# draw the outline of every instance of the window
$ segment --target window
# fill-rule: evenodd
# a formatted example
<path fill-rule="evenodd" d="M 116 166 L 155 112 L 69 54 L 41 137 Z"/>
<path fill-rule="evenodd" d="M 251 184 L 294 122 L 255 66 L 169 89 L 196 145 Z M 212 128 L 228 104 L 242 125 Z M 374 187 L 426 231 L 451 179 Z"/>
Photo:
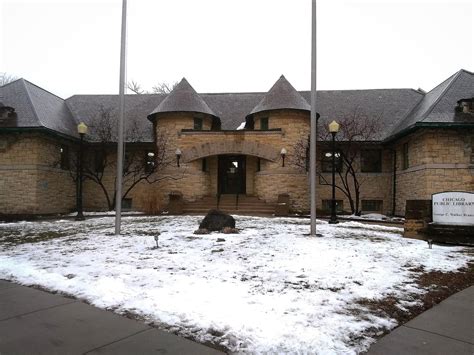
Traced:
<path fill-rule="evenodd" d="M 362 211 L 365 212 L 382 212 L 383 201 L 381 200 L 362 200 Z"/>
<path fill-rule="evenodd" d="M 368 150 L 361 150 L 361 172 L 376 173 L 382 171 L 382 151 L 379 149 L 372 149 Z"/>
<path fill-rule="evenodd" d="M 261 171 L 261 159 L 259 158 L 257 158 L 257 172 Z"/>
<path fill-rule="evenodd" d="M 406 144 L 403 144 L 402 158 L 403 170 L 408 169 L 409 165 L 408 152 L 408 143 L 404 143 Z"/>
<path fill-rule="evenodd" d="M 260 129 L 263 130 L 268 130 L 269 128 L 269 121 L 268 117 L 264 117 L 260 118 Z"/>
<path fill-rule="evenodd" d="M 209 169 L 208 162 L 207 158 L 203 158 L 202 161 L 202 171 L 205 172 L 209 172 Z"/>
<path fill-rule="evenodd" d="M 105 164 L 105 152 L 101 150 L 96 150 L 94 156 L 94 166 L 95 172 L 101 172 L 104 170 Z"/>
<path fill-rule="evenodd" d="M 156 165 L 155 157 L 155 153 L 152 151 L 147 151 L 145 155 L 145 173 L 149 174 L 154 172 Z"/>
<path fill-rule="evenodd" d="M 323 156 L 321 164 L 322 172 L 332 172 L 332 151 L 323 151 Z M 335 154 L 336 172 L 341 172 L 342 170 L 342 161 L 340 152 L 336 152 Z"/>
<path fill-rule="evenodd" d="M 194 120 L 194 130 L 202 130 L 203 128 L 203 119 L 198 117 L 195 117 Z"/>
<path fill-rule="evenodd" d="M 64 170 L 68 170 L 70 166 L 69 161 L 69 147 L 65 145 L 61 145 L 59 150 L 60 152 L 60 168 Z"/>
<path fill-rule="evenodd" d="M 121 204 L 122 210 L 131 210 L 132 206 L 132 198 L 123 198 Z"/>
<path fill-rule="evenodd" d="M 332 206 L 332 200 L 330 199 L 326 199 L 328 200 L 322 200 L 322 207 L 325 212 L 331 212 Z M 343 200 L 336 200 L 336 212 L 343 212 Z"/>

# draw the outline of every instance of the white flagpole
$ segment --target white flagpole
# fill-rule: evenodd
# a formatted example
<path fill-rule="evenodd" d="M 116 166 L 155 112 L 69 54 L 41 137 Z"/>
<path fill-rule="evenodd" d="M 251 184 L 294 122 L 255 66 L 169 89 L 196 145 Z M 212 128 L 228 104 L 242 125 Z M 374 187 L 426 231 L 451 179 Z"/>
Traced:
<path fill-rule="evenodd" d="M 121 213 L 122 191 L 124 144 L 124 101 L 125 79 L 125 74 L 126 60 L 125 56 L 126 50 L 126 20 L 127 0 L 123 0 L 122 7 L 122 16 L 121 39 L 120 64 L 120 72 L 119 95 L 120 100 L 119 105 L 118 135 L 117 150 L 117 161 L 116 184 L 116 204 L 115 208 L 116 212 L 115 225 L 115 234 L 120 236 L 121 224 Z"/>
<path fill-rule="evenodd" d="M 317 133 L 316 92 L 316 78 L 317 58 L 316 43 L 317 39 L 316 14 L 316 0 L 312 0 L 312 32 L 311 39 L 312 43 L 311 48 L 311 111 L 310 134 L 310 205 L 311 213 L 310 218 L 311 222 L 310 233 L 311 236 L 316 236 L 316 145 Z"/>

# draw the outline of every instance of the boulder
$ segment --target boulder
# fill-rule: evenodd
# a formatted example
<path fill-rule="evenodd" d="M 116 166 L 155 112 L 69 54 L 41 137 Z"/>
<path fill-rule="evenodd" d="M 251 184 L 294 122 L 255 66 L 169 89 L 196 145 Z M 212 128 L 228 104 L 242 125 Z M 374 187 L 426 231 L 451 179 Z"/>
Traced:
<path fill-rule="evenodd" d="M 221 231 L 226 227 L 235 228 L 235 220 L 232 216 L 222 212 L 218 210 L 210 210 L 205 217 L 201 222 L 198 229 L 206 229 L 210 231 Z"/>

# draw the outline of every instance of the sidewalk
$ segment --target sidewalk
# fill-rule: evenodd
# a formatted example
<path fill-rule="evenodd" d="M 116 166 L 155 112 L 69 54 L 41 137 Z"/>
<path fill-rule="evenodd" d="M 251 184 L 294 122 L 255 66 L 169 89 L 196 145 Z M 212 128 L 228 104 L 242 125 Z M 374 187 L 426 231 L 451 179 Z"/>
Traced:
<path fill-rule="evenodd" d="M 432 355 L 443 354 L 470 355 L 474 354 L 474 286 L 473 286 L 453 295 L 434 307 L 394 330 L 381 339 L 370 348 L 367 354 L 372 355 L 412 354 L 416 355 L 427 354 Z"/>
<path fill-rule="evenodd" d="M 76 300 L 49 293 L 0 280 L 0 355 L 19 354 L 147 354 L 153 353 L 170 354 L 223 354 L 216 350 L 166 332 L 151 327 L 139 322 L 99 309 Z"/>

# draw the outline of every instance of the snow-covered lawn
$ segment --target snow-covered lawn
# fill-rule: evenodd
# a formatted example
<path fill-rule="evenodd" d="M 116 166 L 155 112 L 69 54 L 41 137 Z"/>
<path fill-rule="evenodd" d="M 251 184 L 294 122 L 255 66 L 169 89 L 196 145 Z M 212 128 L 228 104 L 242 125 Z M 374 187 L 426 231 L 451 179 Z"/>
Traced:
<path fill-rule="evenodd" d="M 307 219 L 285 218 L 265 218 L 236 216 L 237 227 L 242 229 L 240 234 L 193 235 L 202 216 L 134 217 L 123 218 L 123 236 L 113 236 L 113 217 L 90 219 L 84 222 L 65 220 L 50 222 L 25 222 L 0 224 L 0 277 L 28 285 L 36 285 L 73 295 L 94 305 L 121 313 L 131 313 L 148 321 L 203 342 L 215 342 L 235 352 L 268 353 L 356 353 L 366 349 L 375 340 L 368 335 L 396 326 L 395 320 L 375 315 L 356 301 L 363 299 L 380 300 L 390 295 L 398 297 L 400 307 L 412 306 L 424 291 L 419 289 L 415 281 L 421 266 L 426 270 L 453 271 L 464 266 L 472 258 L 460 247 L 427 246 L 425 242 L 401 238 L 401 228 L 366 225 L 356 222 L 341 223 L 335 226 L 320 222 L 318 228 L 321 238 L 308 238 L 309 223 Z M 161 232 L 158 250 L 153 237 L 157 230 Z"/>

